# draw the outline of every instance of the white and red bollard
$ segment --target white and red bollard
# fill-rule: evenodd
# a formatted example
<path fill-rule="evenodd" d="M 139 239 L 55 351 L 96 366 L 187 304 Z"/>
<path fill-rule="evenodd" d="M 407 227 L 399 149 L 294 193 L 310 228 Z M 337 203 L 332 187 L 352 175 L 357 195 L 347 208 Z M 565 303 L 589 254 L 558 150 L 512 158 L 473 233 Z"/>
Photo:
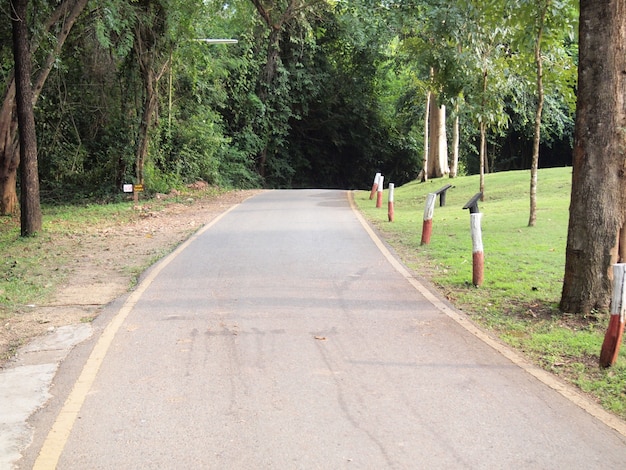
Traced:
<path fill-rule="evenodd" d="M 381 208 L 382 206 L 383 195 L 384 185 L 384 176 L 380 174 L 379 178 L 377 192 L 377 197 L 376 208 Z"/>
<path fill-rule="evenodd" d="M 429 244 L 432 232 L 433 219 L 435 203 L 437 195 L 434 193 L 430 193 L 427 195 L 424 212 L 422 232 L 421 245 Z"/>
<path fill-rule="evenodd" d="M 478 287 L 483 283 L 484 277 L 484 256 L 482 238 L 481 223 L 482 215 L 479 211 L 478 202 L 483 196 L 482 191 L 474 195 L 463 207 L 463 209 L 469 209 L 470 213 L 470 225 L 473 248 L 473 277 L 472 281 L 474 286 Z"/>
<path fill-rule="evenodd" d="M 622 340 L 626 316 L 626 291 L 625 286 L 626 278 L 625 274 L 626 270 L 626 264 L 623 263 L 613 264 L 613 290 L 611 302 L 611 314 L 608 328 L 602 345 L 600 357 L 600 366 L 606 368 L 614 365 L 617 360 Z"/>
<path fill-rule="evenodd" d="M 473 249 L 473 275 L 472 282 L 475 287 L 482 285 L 484 278 L 484 257 L 481 225 L 482 213 L 478 212 L 470 214 L 470 222 L 471 234 Z"/>
<path fill-rule="evenodd" d="M 373 183 L 369 199 L 372 200 L 377 192 L 379 184 L 379 180 L 381 175 L 381 173 L 376 173 Z"/>
<path fill-rule="evenodd" d="M 389 183 L 388 188 L 388 218 L 389 222 L 393 222 L 394 220 L 394 193 L 395 187 L 394 183 Z"/>

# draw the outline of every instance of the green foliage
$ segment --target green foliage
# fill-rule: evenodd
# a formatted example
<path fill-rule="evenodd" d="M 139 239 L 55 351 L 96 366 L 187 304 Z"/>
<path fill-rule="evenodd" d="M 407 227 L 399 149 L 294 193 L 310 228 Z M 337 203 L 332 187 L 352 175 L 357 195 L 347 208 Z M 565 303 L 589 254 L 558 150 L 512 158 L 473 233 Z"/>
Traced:
<path fill-rule="evenodd" d="M 478 132 L 478 122 L 485 122 L 490 130 L 488 148 L 493 169 L 523 168 L 529 166 L 536 99 L 536 83 L 533 52 L 534 48 L 536 1 L 499 0 L 481 1 L 465 0 L 451 3 L 437 0 L 399 3 L 401 39 L 397 52 L 398 68 L 409 71 L 414 78 L 402 101 L 406 110 L 406 97 L 413 96 L 413 109 L 421 109 L 426 87 L 436 92 L 450 110 L 459 101 L 463 136 L 461 143 L 461 163 L 472 172 L 477 171 L 477 146 L 473 141 Z M 576 75 L 575 56 L 576 7 L 571 1 L 550 2 L 548 29 L 544 38 L 544 82 L 546 98 L 542 136 L 543 149 L 570 148 L 573 131 L 574 97 Z M 411 117 L 411 123 L 418 130 L 423 129 L 423 114 Z M 569 160 L 556 156 L 550 156 L 555 165 Z M 432 80 L 428 77 L 431 67 L 435 73 Z"/>
<path fill-rule="evenodd" d="M 527 167 L 535 100 L 530 52 L 534 2 L 519 0 L 459 1 L 450 3 L 442 0 L 325 2 L 308 3 L 281 27 L 276 73 L 269 85 L 263 79 L 270 32 L 250 1 L 161 0 L 157 2 L 108 0 L 94 3 L 74 27 L 38 102 L 37 118 L 42 188 L 47 199 L 56 201 L 69 192 L 79 195 L 117 194 L 122 183 L 135 179 L 135 161 L 144 99 L 141 75 L 133 45 L 139 24 L 152 24 L 155 85 L 159 103 L 149 145 L 150 171 L 162 189 L 201 178 L 217 185 L 288 187 L 359 187 L 369 183 L 373 171 L 382 171 L 399 184 L 415 179 L 421 167 L 426 90 L 436 91 L 452 115 L 458 102 L 461 125 L 461 168 L 470 173 L 477 171 L 477 124 L 481 119 L 490 122 L 489 153 L 496 169 Z M 545 54 L 546 109 L 542 132 L 542 148 L 551 151 L 553 160 L 565 161 L 571 145 L 576 68 L 575 5 L 565 0 L 551 3 Z M 54 45 L 54 34 L 41 35 L 42 24 L 53 4 L 36 1 L 37 27 L 32 31 L 39 46 L 34 63 L 41 62 Z M 10 31 L 6 24 L 0 31 L 0 76 L 7 79 L 11 70 Z M 238 44 L 214 45 L 198 42 L 195 38 L 237 38 Z M 488 94 L 481 93 L 483 71 L 488 70 Z M 264 179 L 258 175 L 261 160 L 266 159 Z M 431 81 L 430 68 L 437 70 Z"/>
<path fill-rule="evenodd" d="M 136 12 L 131 3 L 114 0 L 107 0 L 99 2 L 98 7 L 93 13 L 93 31 L 100 46 L 121 58 L 125 57 L 131 52 L 133 45 L 133 28 L 137 18 Z"/>

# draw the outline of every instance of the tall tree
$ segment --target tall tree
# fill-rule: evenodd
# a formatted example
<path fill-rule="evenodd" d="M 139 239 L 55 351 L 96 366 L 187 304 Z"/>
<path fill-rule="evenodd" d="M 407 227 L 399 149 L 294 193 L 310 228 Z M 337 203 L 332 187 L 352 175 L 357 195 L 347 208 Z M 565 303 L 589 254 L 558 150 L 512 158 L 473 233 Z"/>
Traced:
<path fill-rule="evenodd" d="M 468 100 L 473 106 L 479 129 L 480 140 L 479 147 L 480 180 L 479 189 L 484 198 L 485 188 L 485 173 L 489 173 L 489 163 L 487 151 L 487 135 L 489 131 L 493 132 L 506 127 L 508 119 L 504 112 L 503 99 L 504 90 L 502 84 L 504 82 L 502 61 L 503 51 L 502 45 L 507 42 L 508 28 L 508 20 L 505 2 L 501 0 L 483 0 L 479 2 L 472 0 L 464 0 L 462 4 L 468 12 L 468 27 L 469 49 L 475 51 L 474 60 L 475 79 L 473 86 L 468 86 L 466 94 Z"/>
<path fill-rule="evenodd" d="M 296 16 L 306 3 L 302 0 L 288 0 L 284 2 L 277 0 L 251 0 L 261 18 L 268 30 L 266 50 L 266 59 L 259 80 L 259 86 L 258 95 L 267 110 L 268 99 L 273 90 L 274 81 L 279 67 L 280 57 L 280 40 L 285 28 L 286 24 Z M 261 177 L 265 177 L 266 168 L 268 153 L 268 144 L 269 136 L 264 136 L 265 144 L 262 149 L 258 161 L 258 166 Z"/>
<path fill-rule="evenodd" d="M 606 308 L 610 302 L 611 288 L 611 263 L 626 260 L 626 160 L 625 155 L 626 139 L 626 2 L 622 0 L 580 0 L 578 98 L 574 142 L 572 187 L 564 279 L 560 308 L 565 312 L 587 314 L 593 310 Z"/>
<path fill-rule="evenodd" d="M 544 140 L 544 107 L 551 99 L 550 92 L 559 89 L 564 100 L 569 88 L 559 86 L 569 78 L 568 69 L 574 69 L 565 62 L 569 56 L 566 52 L 564 46 L 573 34 L 576 12 L 572 0 L 516 0 L 514 17 L 518 20 L 514 30 L 513 48 L 517 47 L 516 54 L 512 54 L 509 63 L 514 75 L 517 68 L 525 79 L 519 80 L 520 85 L 530 80 L 530 74 L 534 75 L 534 90 L 528 84 L 528 94 L 533 97 L 532 152 L 531 158 L 529 226 L 535 226 L 537 217 L 537 194 L 540 145 Z M 556 113 L 553 106 L 548 109 L 548 123 Z M 530 62 L 534 64 L 531 71 Z"/>
<path fill-rule="evenodd" d="M 137 183 L 144 184 L 144 165 L 148 154 L 150 138 L 150 131 L 156 118 L 159 104 L 158 95 L 158 89 L 159 81 L 170 65 L 171 56 L 168 52 L 173 46 L 167 47 L 166 41 L 167 19 L 166 7 L 159 1 L 143 0 L 138 4 L 141 11 L 138 17 L 134 39 L 134 47 L 143 86 L 143 106 L 138 135 L 138 143 L 136 151 L 136 175 Z"/>
<path fill-rule="evenodd" d="M 13 46 L 15 67 L 15 88 L 20 147 L 21 205 L 21 236 L 31 236 L 42 229 L 42 217 L 40 204 L 38 170 L 37 165 L 37 147 L 31 83 L 31 64 L 28 34 L 27 14 L 28 0 L 13 0 L 12 5 Z"/>
<path fill-rule="evenodd" d="M 543 68 L 542 45 L 547 13 L 550 2 L 550 0 L 536 0 L 537 9 L 535 23 L 535 34 L 534 57 L 536 68 L 536 78 L 537 100 L 534 129 L 532 159 L 531 168 L 530 191 L 530 212 L 528 225 L 533 227 L 536 223 L 537 213 L 537 190 L 538 178 L 539 156 L 541 137 L 541 126 L 544 101 Z"/>
<path fill-rule="evenodd" d="M 7 85 L 0 113 L 0 215 L 9 215 L 17 212 L 17 197 L 16 193 L 17 171 L 20 161 L 19 143 L 17 137 L 17 125 L 15 77 L 12 77 Z M 45 22 L 38 28 L 43 36 L 54 30 L 56 37 L 55 44 L 48 54 L 43 64 L 38 70 L 37 76 L 33 80 L 32 104 L 35 106 L 47 78 L 69 33 L 80 14 L 84 9 L 89 0 L 63 0 L 52 12 Z M 28 46 L 31 58 L 39 46 L 39 42 L 35 40 Z"/>

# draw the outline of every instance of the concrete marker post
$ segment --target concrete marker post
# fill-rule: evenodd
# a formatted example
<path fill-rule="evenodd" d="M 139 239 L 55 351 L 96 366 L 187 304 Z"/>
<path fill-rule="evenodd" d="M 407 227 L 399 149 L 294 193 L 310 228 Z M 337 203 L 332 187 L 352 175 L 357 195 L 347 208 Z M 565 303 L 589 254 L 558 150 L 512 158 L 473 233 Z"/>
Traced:
<path fill-rule="evenodd" d="M 481 223 L 482 215 L 479 210 L 478 205 L 478 201 L 482 199 L 483 194 L 480 192 L 474 195 L 463 207 L 464 210 L 468 209 L 470 213 L 470 225 L 473 248 L 473 285 L 478 287 L 482 284 L 484 277 L 484 257 L 482 239 Z"/>
<path fill-rule="evenodd" d="M 381 173 L 376 173 L 375 176 L 372 187 L 369 199 L 372 200 L 377 192 L 379 184 L 379 180 L 381 175 Z"/>
<path fill-rule="evenodd" d="M 474 286 L 478 287 L 483 284 L 484 276 L 484 257 L 481 225 L 482 213 L 479 212 L 470 214 L 470 225 L 473 248 L 473 277 L 472 282 Z"/>
<path fill-rule="evenodd" d="M 389 183 L 388 188 L 389 188 L 388 199 L 388 221 L 393 223 L 394 219 L 394 198 L 395 184 L 393 183 Z"/>
<path fill-rule="evenodd" d="M 380 208 L 382 207 L 382 203 L 384 186 L 384 176 L 380 175 L 378 183 L 377 193 L 377 197 L 376 208 Z"/>
<path fill-rule="evenodd" d="M 433 218 L 435 204 L 437 195 L 434 193 L 430 193 L 427 195 L 424 212 L 422 232 L 421 245 L 429 244 L 432 232 Z"/>
<path fill-rule="evenodd" d="M 626 280 L 626 263 L 618 263 L 613 265 L 613 290 L 611 302 L 611 313 L 609 325 L 602 345 L 599 363 L 601 367 L 607 368 L 615 364 L 617 360 L 623 336 L 626 316 L 626 290 L 625 286 Z"/>

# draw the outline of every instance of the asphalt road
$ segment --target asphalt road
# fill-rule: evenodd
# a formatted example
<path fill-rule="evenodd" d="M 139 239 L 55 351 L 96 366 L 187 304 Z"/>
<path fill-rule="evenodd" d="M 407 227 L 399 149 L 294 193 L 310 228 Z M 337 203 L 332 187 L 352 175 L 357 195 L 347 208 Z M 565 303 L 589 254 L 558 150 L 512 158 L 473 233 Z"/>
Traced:
<path fill-rule="evenodd" d="M 147 274 L 137 291 L 113 305 L 106 315 L 107 330 L 68 356 L 56 378 L 55 399 L 33 419 L 38 431 L 19 468 L 98 469 L 544 469 L 617 469 L 626 466 L 626 441 L 623 436 L 545 384 L 460 325 L 427 295 L 398 271 L 365 230 L 343 191 L 267 191 L 236 207 Z"/>

